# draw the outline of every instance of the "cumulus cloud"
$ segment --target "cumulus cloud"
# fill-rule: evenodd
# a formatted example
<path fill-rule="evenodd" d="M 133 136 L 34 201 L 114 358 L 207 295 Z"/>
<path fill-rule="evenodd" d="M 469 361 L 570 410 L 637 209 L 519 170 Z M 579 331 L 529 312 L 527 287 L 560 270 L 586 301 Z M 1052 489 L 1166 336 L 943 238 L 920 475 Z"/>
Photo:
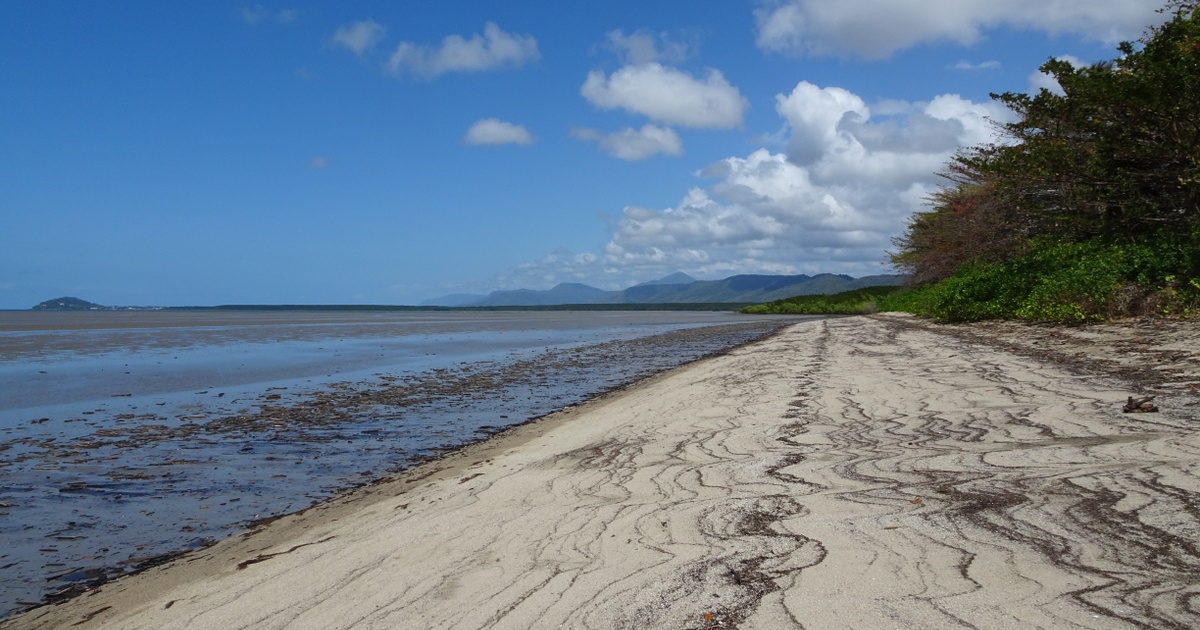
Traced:
<path fill-rule="evenodd" d="M 803 165 L 815 162 L 839 137 L 838 125 L 847 116 L 851 121 L 868 117 L 869 111 L 862 99 L 846 90 L 834 87 L 824 89 L 802 80 L 790 95 L 776 95 L 776 111 L 790 124 L 791 132 L 787 145 L 788 153 L 796 163 Z"/>
<path fill-rule="evenodd" d="M 1037 94 L 1042 89 L 1046 89 L 1053 93 L 1061 96 L 1065 94 L 1062 88 L 1054 77 L 1039 70 L 1036 70 L 1028 76 L 1029 84 L 1029 94 Z M 1078 58 L 1071 55 L 1062 55 L 1055 58 L 1062 61 L 1066 61 L 1076 68 L 1081 68 L 1087 65 Z"/>
<path fill-rule="evenodd" d="M 490 70 L 506 66 L 518 67 L 527 62 L 538 59 L 540 55 L 535 38 L 507 33 L 494 23 L 488 22 L 485 26 L 483 35 L 475 34 L 468 40 L 459 35 L 446 36 L 439 47 L 424 46 L 409 42 L 402 42 L 391 56 L 387 64 L 387 69 L 396 75 L 407 71 L 420 77 L 431 78 L 449 72 L 473 72 Z"/>
<path fill-rule="evenodd" d="M 386 31 L 385 27 L 372 20 L 368 19 L 338 28 L 332 38 L 332 43 L 336 46 L 340 46 L 352 51 L 357 55 L 361 56 L 378 42 Z"/>
<path fill-rule="evenodd" d="M 607 46 L 618 54 L 623 63 L 633 65 L 656 62 L 671 64 L 681 63 L 690 56 L 690 47 L 685 43 L 674 39 L 665 33 L 655 34 L 645 28 L 627 35 L 621 30 L 615 30 L 606 34 Z"/>
<path fill-rule="evenodd" d="M 251 7 L 243 7 L 241 11 L 243 20 L 249 24 L 254 25 L 268 21 L 280 24 L 287 24 L 293 22 L 297 19 L 297 12 L 291 9 L 269 10 L 259 3 Z"/>
<path fill-rule="evenodd" d="M 884 58 L 895 52 L 923 42 L 949 41 L 967 45 L 980 41 L 986 29 L 1006 26 L 1052 33 L 1071 33 L 1107 43 L 1136 38 L 1146 25 L 1155 22 L 1155 11 L 1162 3 L 1158 0 L 1009 0 L 1005 2 L 990 0 L 846 0 L 839 2 L 824 0 L 761 0 L 755 12 L 758 46 L 765 51 L 789 54 L 832 55 L 854 55 L 870 59 Z"/>
<path fill-rule="evenodd" d="M 777 110 L 791 131 L 783 154 L 761 149 L 746 157 L 729 157 L 705 168 L 701 174 L 718 180 L 706 189 L 694 188 L 674 207 L 661 210 L 626 207 L 605 250 L 605 263 L 613 266 L 669 272 L 676 268 L 704 275 L 753 271 L 788 272 L 842 271 L 850 273 L 877 273 L 890 239 L 938 184 L 935 173 L 960 147 L 994 140 L 991 119 L 1005 119 L 1005 110 L 993 103 L 977 104 L 953 94 L 940 95 L 927 103 L 889 103 L 887 109 L 901 113 L 873 118 L 871 110 L 860 97 L 843 89 L 800 82 L 790 94 L 777 96 Z"/>
<path fill-rule="evenodd" d="M 640 129 L 625 128 L 613 133 L 607 134 L 594 129 L 584 128 L 573 129 L 570 134 L 574 138 L 587 141 L 596 141 L 600 149 L 612 157 L 629 161 L 636 161 L 645 159 L 659 153 L 676 156 L 683 155 L 682 141 L 673 129 L 647 124 Z"/>
<path fill-rule="evenodd" d="M 495 118 L 481 119 L 470 126 L 462 140 L 463 144 L 479 146 L 494 146 L 508 144 L 528 145 L 535 142 L 535 138 L 522 126 L 499 120 Z"/>
<path fill-rule="evenodd" d="M 737 88 L 731 85 L 718 70 L 710 69 L 702 81 L 682 71 L 655 62 L 623 67 L 609 76 L 600 71 L 591 71 L 581 89 L 582 96 L 595 106 L 602 109 L 622 109 L 647 116 L 653 120 L 667 124 L 691 127 L 729 129 L 742 127 L 743 113 L 749 104 Z"/>
<path fill-rule="evenodd" d="M 699 173 L 711 183 L 687 191 L 676 205 L 666 208 L 627 207 L 611 224 L 611 237 L 591 266 L 577 264 L 569 268 L 570 277 L 599 286 L 623 285 L 681 270 L 698 277 L 718 277 L 742 273 L 808 273 L 835 272 L 862 275 L 889 272 L 883 263 L 890 241 L 941 182 L 936 173 L 961 147 L 996 141 L 995 123 L 1010 120 L 1008 111 L 994 102 L 976 103 L 955 94 L 944 94 L 925 102 L 885 101 L 870 107 L 860 96 L 843 89 L 800 82 L 790 93 L 777 95 L 776 110 L 785 123 L 786 135 L 782 152 L 764 149 L 714 162 Z M 542 260 L 536 265 L 541 278 L 552 278 L 560 260 Z M 533 289 L 553 285 L 547 280 Z"/>

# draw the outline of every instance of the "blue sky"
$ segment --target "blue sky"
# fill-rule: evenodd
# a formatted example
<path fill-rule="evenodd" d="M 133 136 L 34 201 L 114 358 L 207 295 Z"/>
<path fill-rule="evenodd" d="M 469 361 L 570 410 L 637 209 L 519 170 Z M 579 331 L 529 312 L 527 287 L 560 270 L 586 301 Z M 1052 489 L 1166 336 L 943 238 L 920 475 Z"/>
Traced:
<path fill-rule="evenodd" d="M 0 4 L 0 308 L 23 308 L 63 294 L 113 305 L 206 305 L 236 303 L 413 303 L 441 295 L 580 282 L 613 289 L 682 271 L 703 279 L 746 273 L 882 273 L 891 239 L 939 182 L 933 173 L 962 146 L 992 140 L 990 120 L 1006 117 L 987 94 L 1051 86 L 1035 69 L 1051 56 L 1083 63 L 1112 59 L 1117 40 L 1139 38 L 1160 3 L 1138 0 L 774 0 L 758 2 L 434 2 L 418 3 L 72 2 L 16 0 Z"/>

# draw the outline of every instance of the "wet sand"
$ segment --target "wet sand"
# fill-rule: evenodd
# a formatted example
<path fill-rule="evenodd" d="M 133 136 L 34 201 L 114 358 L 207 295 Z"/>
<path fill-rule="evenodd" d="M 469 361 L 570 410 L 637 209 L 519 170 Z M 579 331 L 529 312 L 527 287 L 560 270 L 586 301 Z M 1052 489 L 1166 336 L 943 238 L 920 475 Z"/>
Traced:
<path fill-rule="evenodd" d="M 1133 322 L 1104 329 L 1048 329 L 1020 325 L 943 328 L 888 314 L 796 324 L 765 341 L 653 377 L 637 385 L 502 433 L 483 443 L 72 599 L 13 618 L 2 627 L 225 628 L 454 627 L 741 628 L 1188 628 L 1200 625 L 1200 400 L 1196 324 Z M 1128 395 L 1153 395 L 1159 413 L 1121 413 Z M 1127 337 L 1144 333 L 1144 344 L 1120 350 Z"/>
<path fill-rule="evenodd" d="M 13 379 L 0 375 L 0 410 L 12 402 L 8 384 L 35 397 L 56 396 L 37 381 L 74 382 L 60 373 L 71 370 L 89 372 L 95 380 L 77 403 L 0 412 L 0 617 L 43 601 L 60 601 L 114 578 L 243 531 L 250 524 L 304 508 L 518 424 L 654 373 L 766 335 L 792 319 L 767 321 L 730 314 L 629 314 L 605 315 L 557 314 L 527 318 L 507 314 L 387 316 L 297 313 L 287 316 L 233 313 L 175 318 L 176 313 L 118 313 L 123 317 L 78 320 L 96 332 L 77 339 L 69 322 L 58 321 L 41 346 L 76 344 L 64 360 L 49 351 L 5 364 Z M 193 378 L 202 356 L 232 354 L 220 364 L 256 363 L 273 377 L 284 371 L 318 369 L 308 380 L 258 382 L 254 374 L 229 374 L 234 385 L 179 392 L 163 391 L 162 383 Z M 157 352 L 130 352 L 130 358 L 104 351 L 106 339 L 124 339 L 126 349 L 138 346 L 128 337 L 132 321 L 146 326 L 135 334 L 169 348 L 168 365 L 157 366 Z M 374 366 L 358 379 L 323 381 L 318 375 L 365 361 Z M 297 348 L 276 349 L 302 337 L 301 355 L 320 349 L 315 359 L 294 356 Z M 110 393 L 134 390 L 139 384 L 150 392 L 110 398 Z M 0 353 L 20 353 L 19 346 L 4 338 Z M 741 319 L 745 323 L 716 326 L 699 324 Z M 682 325 L 686 327 L 662 335 L 645 334 Z M 183 320 L 192 326 L 171 329 L 168 325 Z"/>

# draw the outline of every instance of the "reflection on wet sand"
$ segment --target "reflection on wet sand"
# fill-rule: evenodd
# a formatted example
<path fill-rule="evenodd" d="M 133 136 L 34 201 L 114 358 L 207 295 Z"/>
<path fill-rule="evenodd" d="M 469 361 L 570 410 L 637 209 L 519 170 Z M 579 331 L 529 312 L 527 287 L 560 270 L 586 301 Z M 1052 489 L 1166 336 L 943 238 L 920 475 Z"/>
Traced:
<path fill-rule="evenodd" d="M 613 317 L 578 328 L 537 328 L 522 319 L 505 322 L 453 322 L 460 332 L 439 334 L 441 356 L 428 358 L 412 351 L 413 345 L 433 347 L 419 337 L 405 347 L 403 370 L 347 370 L 356 380 L 312 379 L 245 384 L 179 393 L 163 392 L 91 399 L 49 407 L 10 410 L 0 436 L 0 466 L 5 480 L 0 492 L 1 611 L 37 603 L 45 595 L 65 597 L 127 571 L 153 566 L 180 552 L 225 537 L 239 527 L 312 505 L 333 495 L 632 380 L 759 337 L 781 326 L 784 320 L 695 327 L 736 318 L 726 315 L 685 321 L 683 330 L 642 338 L 635 336 L 681 326 L 659 317 L 624 319 L 626 326 L 613 330 Z M 379 345 L 372 323 L 338 324 L 318 331 L 304 322 L 304 332 L 258 330 L 258 338 L 313 337 L 303 343 L 326 345 L 352 355 L 355 345 Z M 194 337 L 215 338 L 190 329 L 159 341 L 187 359 L 213 351 Z M 224 322 L 225 333 L 249 339 L 254 331 Z M 129 331 L 101 328 L 100 334 L 126 335 Z M 336 327 L 356 325 L 361 337 Z M 588 343 L 606 336 L 617 340 Z"/>

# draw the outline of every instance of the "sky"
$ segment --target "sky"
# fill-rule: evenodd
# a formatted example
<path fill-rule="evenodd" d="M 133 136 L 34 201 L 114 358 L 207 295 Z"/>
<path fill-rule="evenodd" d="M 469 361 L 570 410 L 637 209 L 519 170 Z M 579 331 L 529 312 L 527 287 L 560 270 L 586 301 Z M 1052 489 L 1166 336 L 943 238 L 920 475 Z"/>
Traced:
<path fill-rule="evenodd" d="M 940 183 L 936 172 L 962 148 L 997 141 L 996 125 L 1012 116 L 988 94 L 1056 88 L 1037 68 L 1054 56 L 1084 65 L 1115 58 L 1117 44 L 1162 21 L 1157 0 L 839 0 L 528 2 L 298 2 L 9 0 L 0 4 L 0 309 L 22 309 L 67 295 L 107 305 L 334 304 L 415 304 L 441 295 L 521 288 L 544 289 L 569 281 L 613 290 L 681 271 L 703 280 L 741 274 L 887 273 L 890 243 Z"/>

